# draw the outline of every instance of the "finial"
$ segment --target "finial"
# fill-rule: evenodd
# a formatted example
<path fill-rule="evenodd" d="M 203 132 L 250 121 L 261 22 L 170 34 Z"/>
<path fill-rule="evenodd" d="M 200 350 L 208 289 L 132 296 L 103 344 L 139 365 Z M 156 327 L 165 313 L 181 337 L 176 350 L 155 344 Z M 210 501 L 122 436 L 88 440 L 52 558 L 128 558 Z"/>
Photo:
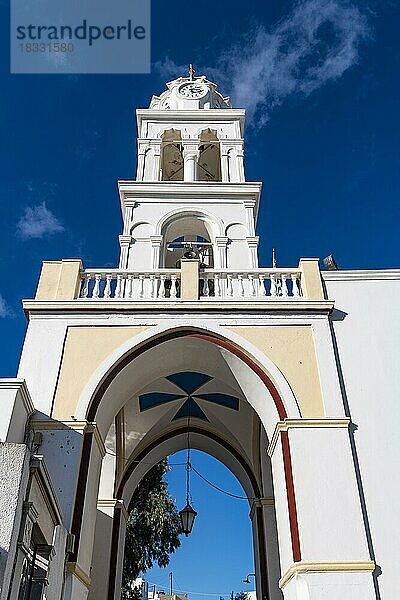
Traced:
<path fill-rule="evenodd" d="M 276 258 L 275 248 L 272 248 L 272 267 L 275 268 L 277 267 Z"/>
<path fill-rule="evenodd" d="M 195 69 L 194 69 L 192 64 L 190 64 L 189 67 L 189 77 L 190 81 L 193 81 L 194 79 Z"/>

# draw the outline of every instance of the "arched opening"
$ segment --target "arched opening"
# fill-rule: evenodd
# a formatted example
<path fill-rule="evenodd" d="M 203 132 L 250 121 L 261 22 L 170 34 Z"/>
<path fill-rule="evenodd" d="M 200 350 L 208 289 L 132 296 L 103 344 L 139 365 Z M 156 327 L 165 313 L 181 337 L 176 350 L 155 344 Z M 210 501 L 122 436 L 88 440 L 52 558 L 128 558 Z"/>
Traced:
<path fill-rule="evenodd" d="M 203 268 L 213 268 L 214 264 L 213 241 L 213 233 L 208 221 L 204 216 L 188 213 L 169 222 L 163 229 L 164 250 L 160 258 L 160 267 L 169 268 L 175 268 L 179 267 L 182 257 L 189 251 L 193 252 L 194 256 L 198 257 Z"/>
<path fill-rule="evenodd" d="M 199 156 L 197 166 L 197 179 L 200 181 L 221 181 L 221 162 L 220 143 L 215 130 L 208 128 L 200 133 Z"/>
<path fill-rule="evenodd" d="M 97 502 L 97 517 L 90 522 L 88 503 L 82 511 L 82 493 L 78 493 L 74 511 L 73 528 L 77 541 L 77 547 L 72 559 L 79 560 L 79 556 L 86 551 L 94 533 L 94 558 L 89 598 L 117 600 L 120 587 L 124 539 L 124 507 L 128 505 L 134 489 L 148 468 L 167 455 L 186 447 L 188 403 L 191 408 L 191 437 L 194 447 L 217 457 L 237 476 L 249 497 L 255 499 L 251 511 L 254 535 L 258 539 L 255 555 L 257 582 L 260 597 L 276 600 L 282 597 L 278 584 L 280 573 L 279 554 L 287 562 L 301 559 L 298 549 L 298 536 L 295 503 L 288 442 L 282 445 L 282 453 L 276 453 L 274 470 L 281 472 L 277 483 L 272 482 L 271 463 L 266 451 L 276 422 L 287 414 L 276 388 L 263 370 L 244 352 L 228 341 L 200 331 L 187 329 L 174 331 L 139 346 L 117 361 L 96 389 L 87 412 L 88 420 L 97 421 L 104 435 L 108 431 L 106 446 L 116 444 L 104 458 Z M 83 447 L 78 487 L 94 484 L 99 463 L 92 457 L 93 435 L 88 433 L 87 448 Z M 279 538 L 279 551 L 275 515 L 276 502 L 281 507 L 279 513 L 284 520 L 284 536 Z M 202 383 L 191 391 L 178 389 L 184 382 L 180 375 L 190 373 L 190 380 Z M 107 422 L 112 424 L 103 431 Z"/>
<path fill-rule="evenodd" d="M 182 181 L 184 177 L 184 172 L 183 153 L 181 132 L 175 129 L 171 129 L 164 131 L 164 132 L 161 138 L 161 181 Z"/>
<path fill-rule="evenodd" d="M 139 576 L 146 580 L 149 591 L 156 589 L 156 593 L 164 591 L 168 594 L 172 583 L 173 593 L 188 593 L 189 598 L 195 600 L 201 593 L 208 597 L 217 592 L 228 599 L 232 592 L 255 591 L 255 580 L 251 577 L 251 586 L 244 585 L 243 580 L 248 573 L 254 573 L 254 560 L 252 528 L 249 516 L 250 507 L 245 492 L 237 478 L 222 462 L 212 455 L 190 448 L 190 461 L 194 468 L 190 475 L 190 502 L 198 513 L 190 536 L 181 536 L 181 544 L 171 556 L 169 565 L 165 568 L 155 566 Z M 170 469 L 165 478 L 168 482 L 168 490 L 174 499 L 178 510 L 185 505 L 186 451 L 182 450 L 170 455 L 168 459 Z M 134 497 L 143 509 L 143 521 L 136 510 L 130 525 L 130 551 L 125 549 L 125 558 L 140 556 L 140 550 L 136 545 L 132 546 L 132 531 L 141 531 L 142 523 L 146 526 L 148 522 L 147 506 L 142 495 L 148 488 L 146 483 Z M 205 482 L 197 473 L 206 476 L 210 482 L 215 482 L 220 489 L 237 496 L 233 497 L 223 493 Z M 172 582 L 169 577 L 171 571 L 173 572 Z M 152 503 L 156 499 L 150 495 Z"/>
<path fill-rule="evenodd" d="M 166 456 L 186 448 L 188 432 L 190 436 L 190 445 L 192 449 L 200 450 L 215 458 L 227 467 L 240 483 L 248 500 L 248 508 L 250 515 L 250 528 L 252 533 L 257 592 L 257 596 L 260 600 L 268 597 L 272 600 L 277 600 L 282 598 L 277 582 L 279 556 L 274 509 L 269 506 L 269 515 L 265 515 L 264 507 L 257 505 L 257 500 L 263 495 L 260 485 L 269 490 L 272 485 L 270 467 L 262 467 L 264 482 L 253 472 L 254 466 L 249 464 L 248 458 L 226 440 L 211 430 L 199 426 L 201 419 L 195 416 L 190 420 L 194 423 L 188 427 L 186 418 L 176 429 L 163 434 L 138 453 L 133 453 L 121 478 L 116 491 L 117 496 L 123 498 L 127 507 L 138 483 L 151 467 Z M 123 552 L 121 546 L 124 540 L 125 520 L 121 518 L 120 510 L 115 510 L 112 526 L 112 540 L 110 558 L 109 587 L 107 599 L 119 599 Z M 99 543 L 100 551 L 104 552 L 104 543 Z M 96 557 L 94 564 L 99 565 L 100 557 Z M 98 598 L 98 592 L 95 588 L 93 598 Z M 267 539 L 265 526 L 268 530 Z M 267 540 L 268 542 L 268 558 L 267 555 Z"/>

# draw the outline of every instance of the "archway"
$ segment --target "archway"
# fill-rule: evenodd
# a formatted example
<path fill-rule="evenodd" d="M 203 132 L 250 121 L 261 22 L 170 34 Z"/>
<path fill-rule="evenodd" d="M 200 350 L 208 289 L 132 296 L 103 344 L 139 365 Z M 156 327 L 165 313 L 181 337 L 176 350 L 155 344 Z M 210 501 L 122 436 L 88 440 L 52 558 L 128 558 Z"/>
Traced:
<path fill-rule="evenodd" d="M 258 598 L 262 599 L 267 598 L 274 600 L 281 597 L 275 572 L 275 587 L 273 581 L 269 586 L 266 544 L 263 517 L 263 511 L 261 506 L 256 506 L 254 501 L 262 496 L 259 479 L 255 474 L 245 458 L 225 439 L 204 428 L 195 424 L 188 427 L 183 424 L 178 428 L 161 436 L 133 458 L 132 457 L 118 486 L 116 494 L 128 507 L 134 491 L 141 478 L 158 462 L 167 456 L 187 447 L 187 435 L 189 431 L 191 448 L 200 450 L 214 457 L 227 467 L 235 476 L 242 486 L 249 500 L 249 510 L 253 534 L 254 558 L 256 567 Z M 113 518 L 112 537 L 110 557 L 110 570 L 108 576 L 108 598 L 118 598 L 118 594 L 123 557 L 123 552 L 125 529 L 125 521 L 120 510 L 115 508 Z M 278 556 L 275 522 L 269 524 L 270 552 L 276 560 Z M 271 487 L 271 482 L 267 481 L 266 486 Z M 100 542 L 99 547 L 104 547 Z"/>
<path fill-rule="evenodd" d="M 140 472 L 137 465 L 149 463 L 149 458 L 155 462 L 175 449 L 184 449 L 186 428 L 180 425 L 177 416 L 187 398 L 174 398 L 158 407 L 160 411 L 156 419 L 140 407 L 138 397 L 150 393 L 149 386 L 159 385 L 156 377 L 165 379 L 177 373 L 189 372 L 206 375 L 220 386 L 229 386 L 232 397 L 235 393 L 241 407 L 228 415 L 226 406 L 205 396 L 217 393 L 213 389 L 200 395 L 198 401 L 206 419 L 197 416 L 196 428 L 192 433 L 197 436 L 198 449 L 208 451 L 214 443 L 217 457 L 242 479 L 246 491 L 253 500 L 251 508 L 254 529 L 257 533 L 257 582 L 261 598 L 268 596 L 274 599 L 267 582 L 267 571 L 274 571 L 275 598 L 280 593 L 276 583 L 279 576 L 278 551 L 268 548 L 265 539 L 276 540 L 276 532 L 268 531 L 268 524 L 275 520 L 275 504 L 279 501 L 281 521 L 283 518 L 283 535 L 280 539 L 280 551 L 286 561 L 299 560 L 299 549 L 295 502 L 288 440 L 282 443 L 282 452 L 276 455 L 274 468 L 279 470 L 278 483 L 272 482 L 270 461 L 265 451 L 277 421 L 286 417 L 287 411 L 277 387 L 265 370 L 247 351 L 230 340 L 200 329 L 183 328 L 152 337 L 132 347 L 113 363 L 96 386 L 86 413 L 89 421 L 97 420 L 105 435 L 113 426 L 116 439 L 120 438 L 121 410 L 136 405 L 135 424 L 138 442 L 124 455 L 116 449 L 114 461 L 107 466 L 108 457 L 104 460 L 102 472 L 106 474 L 107 485 L 100 483 L 100 493 L 109 496 L 97 499 L 104 505 L 108 502 L 111 528 L 109 532 L 111 538 L 107 598 L 118 598 L 117 592 L 122 565 L 121 548 L 123 544 L 123 513 L 129 501 L 133 483 Z M 92 433 L 85 436 L 74 514 L 73 528 L 77 541 L 75 559 L 79 562 L 79 554 L 87 554 L 90 538 L 93 545 L 96 514 L 92 488 L 98 480 L 102 462 L 93 455 Z M 145 432 L 140 430 L 139 423 L 147 423 Z M 88 493 L 93 500 L 90 508 L 88 501 Z M 171 447 L 171 439 L 179 445 Z M 126 459 L 127 467 L 121 467 Z M 227 394 L 225 388 L 219 393 Z"/>

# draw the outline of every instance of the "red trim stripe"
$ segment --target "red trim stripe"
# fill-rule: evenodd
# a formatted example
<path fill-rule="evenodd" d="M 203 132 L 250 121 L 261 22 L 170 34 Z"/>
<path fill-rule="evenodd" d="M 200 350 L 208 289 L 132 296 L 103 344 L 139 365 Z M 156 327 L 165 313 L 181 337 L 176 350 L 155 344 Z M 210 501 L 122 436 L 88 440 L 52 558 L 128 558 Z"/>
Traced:
<path fill-rule="evenodd" d="M 291 534 L 293 559 L 295 563 L 301 560 L 301 554 L 299 534 L 296 503 L 291 459 L 290 446 L 288 432 L 282 431 L 281 434 L 281 440 L 285 475 L 290 526 Z"/>

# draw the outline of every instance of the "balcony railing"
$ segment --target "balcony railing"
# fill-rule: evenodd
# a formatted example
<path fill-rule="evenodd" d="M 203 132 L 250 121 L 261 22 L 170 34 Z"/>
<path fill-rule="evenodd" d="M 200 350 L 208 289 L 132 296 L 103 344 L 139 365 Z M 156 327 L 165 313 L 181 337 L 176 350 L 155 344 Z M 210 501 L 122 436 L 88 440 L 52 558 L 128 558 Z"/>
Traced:
<path fill-rule="evenodd" d="M 118 269 L 112 269 L 104 271 L 87 269 L 83 272 L 81 298 L 104 299 L 130 299 L 135 300 L 150 299 L 168 299 L 173 300 L 180 297 L 180 280 L 181 274 L 180 270 L 170 269 L 161 269 L 150 271 L 125 271 Z"/>
<path fill-rule="evenodd" d="M 236 300 L 251 299 L 264 300 L 297 299 L 302 296 L 301 287 L 301 273 L 299 269 L 272 269 L 234 270 L 208 269 L 199 272 L 198 293 L 200 300 L 218 298 L 225 300 Z M 82 272 L 82 281 L 80 297 L 90 299 L 119 299 L 139 301 L 144 300 L 168 300 L 173 301 L 181 298 L 181 271 L 177 269 L 159 269 L 147 271 L 126 271 L 118 269 L 99 270 L 95 269 L 87 269 Z"/>
<path fill-rule="evenodd" d="M 227 299 L 254 298 L 261 299 L 267 297 L 270 299 L 289 298 L 297 298 L 301 296 L 301 282 L 300 271 L 293 269 L 260 269 L 239 271 L 233 270 L 220 270 L 208 269 L 200 272 L 200 297 L 214 297 Z"/>

